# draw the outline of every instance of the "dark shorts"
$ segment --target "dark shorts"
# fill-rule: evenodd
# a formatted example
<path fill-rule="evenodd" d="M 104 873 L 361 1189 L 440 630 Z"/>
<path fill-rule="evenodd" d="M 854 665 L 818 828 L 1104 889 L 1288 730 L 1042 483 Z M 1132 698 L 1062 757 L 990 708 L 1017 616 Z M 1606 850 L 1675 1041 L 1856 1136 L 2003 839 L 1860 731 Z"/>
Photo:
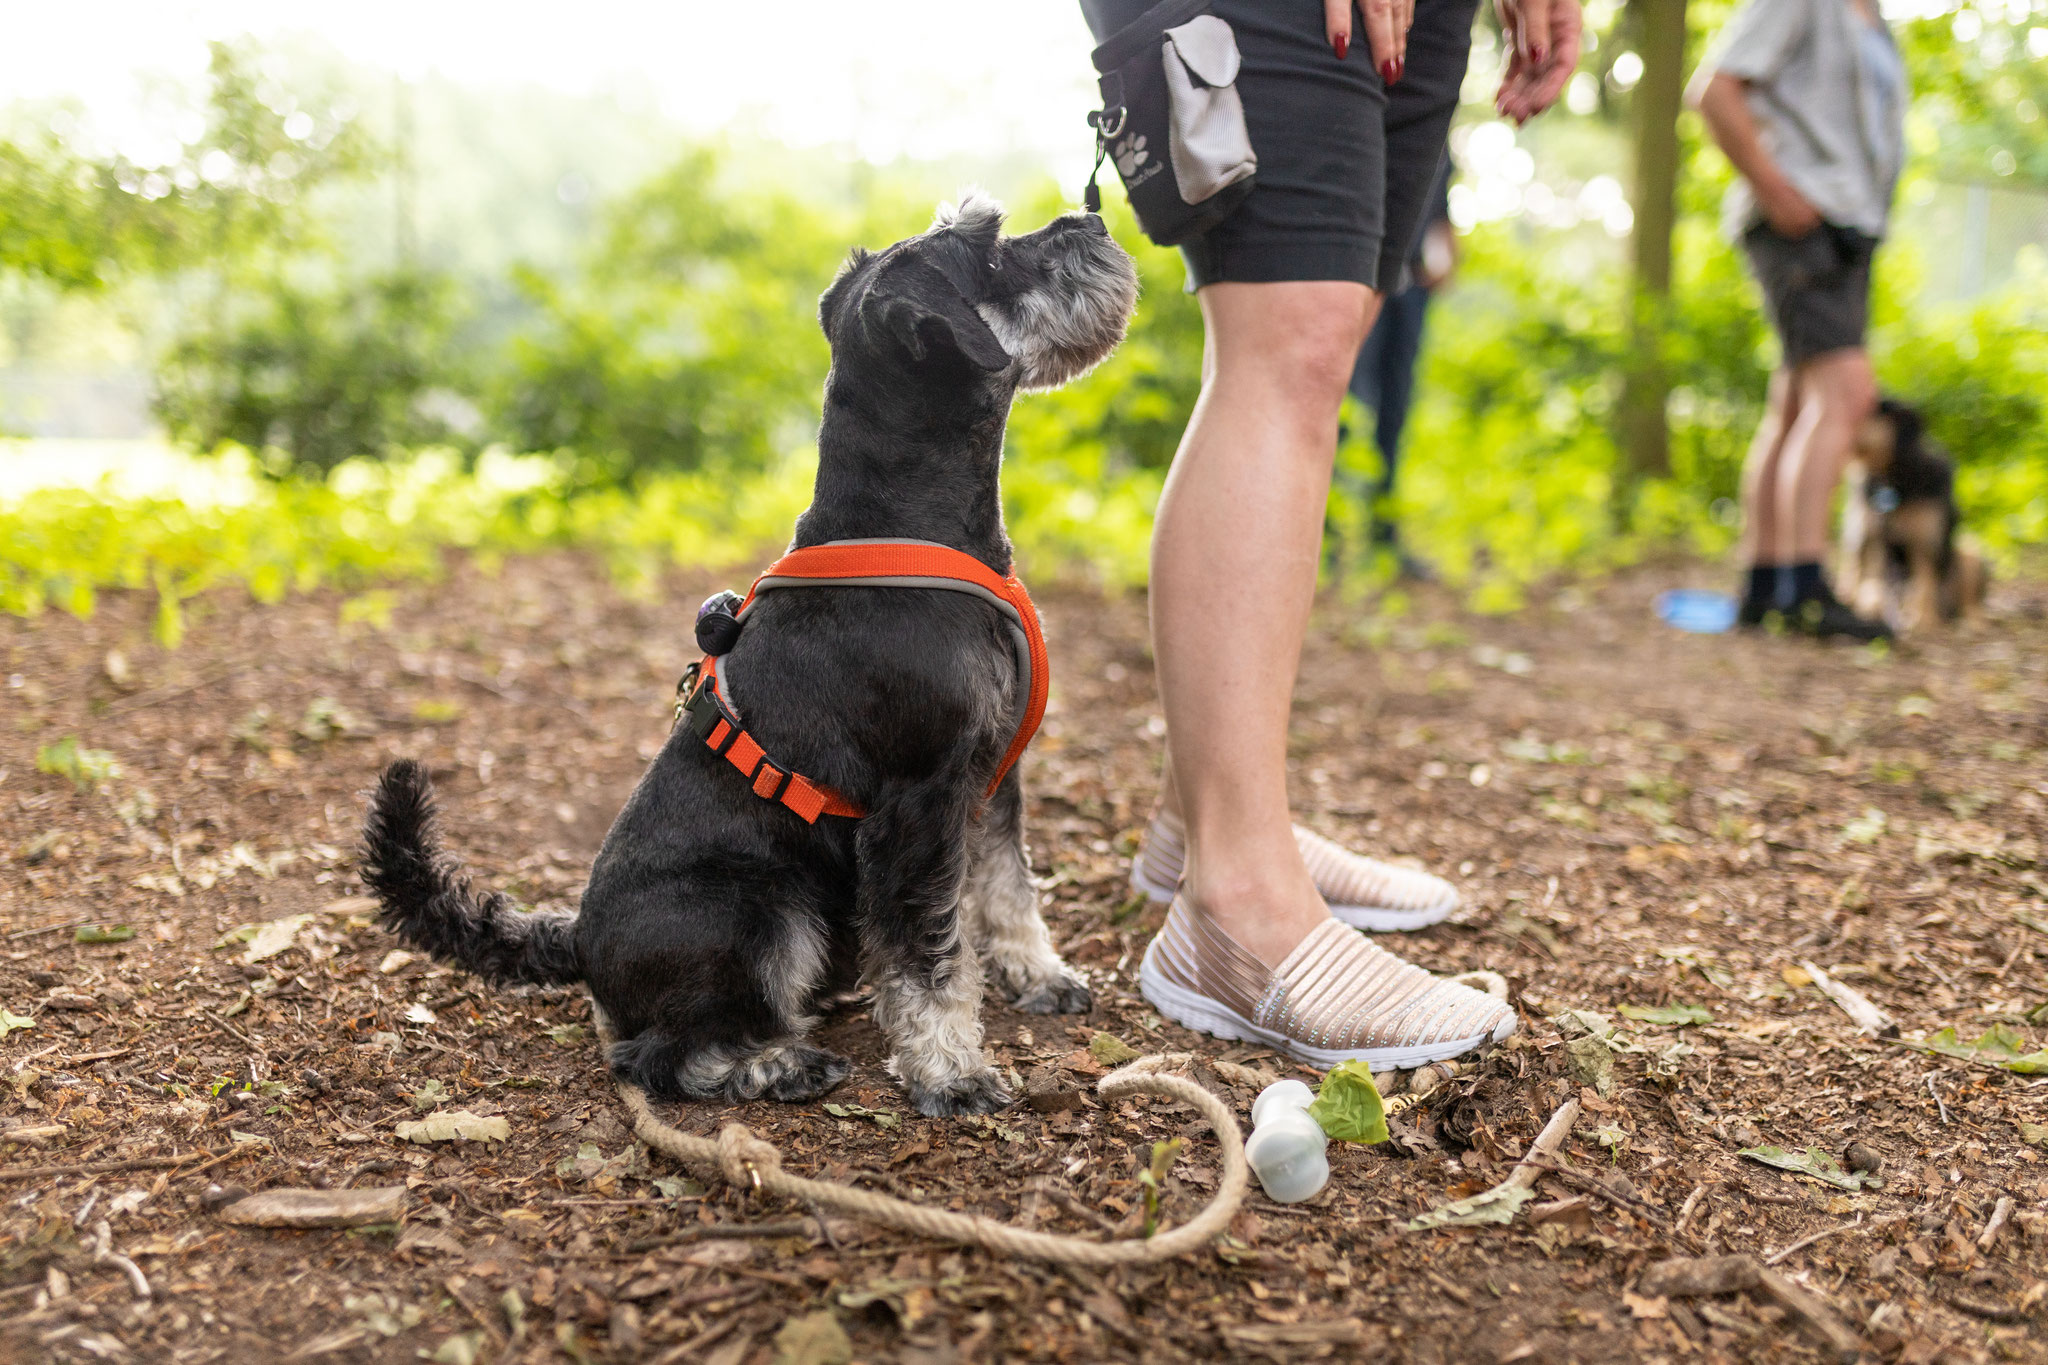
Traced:
<path fill-rule="evenodd" d="M 1234 29 L 1243 60 L 1237 83 L 1258 165 L 1255 187 L 1240 207 L 1211 231 L 1182 246 L 1193 290 L 1218 281 L 1257 282 L 1351 280 L 1388 292 L 1398 289 L 1421 222 L 1466 71 L 1476 0 L 1418 0 L 1403 79 L 1389 88 L 1380 81 L 1354 10 L 1355 39 L 1344 62 L 1338 62 L 1325 36 L 1324 11 L 1320 0 L 1214 0 L 1213 10 Z"/>
<path fill-rule="evenodd" d="M 1749 229 L 1742 240 L 1765 299 L 1767 314 L 1782 343 L 1784 363 L 1789 369 L 1830 351 L 1864 347 L 1867 329 L 1872 261 L 1878 241 L 1855 229 L 1825 223 L 1802 237 L 1791 240 L 1764 223 Z"/>

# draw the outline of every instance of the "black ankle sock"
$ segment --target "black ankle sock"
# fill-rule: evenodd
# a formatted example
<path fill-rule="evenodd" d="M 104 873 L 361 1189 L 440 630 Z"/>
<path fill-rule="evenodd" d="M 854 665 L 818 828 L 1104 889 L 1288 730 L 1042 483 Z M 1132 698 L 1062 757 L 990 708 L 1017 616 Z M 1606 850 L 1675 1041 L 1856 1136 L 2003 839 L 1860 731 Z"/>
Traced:
<path fill-rule="evenodd" d="M 1747 571 L 1744 601 L 1764 608 L 1770 606 L 1776 598 L 1780 569 L 1778 565 L 1758 563 L 1751 566 Z"/>
<path fill-rule="evenodd" d="M 1796 605 L 1828 596 L 1821 563 L 1810 561 L 1790 565 L 1787 570 L 1790 590 L 1790 605 Z"/>

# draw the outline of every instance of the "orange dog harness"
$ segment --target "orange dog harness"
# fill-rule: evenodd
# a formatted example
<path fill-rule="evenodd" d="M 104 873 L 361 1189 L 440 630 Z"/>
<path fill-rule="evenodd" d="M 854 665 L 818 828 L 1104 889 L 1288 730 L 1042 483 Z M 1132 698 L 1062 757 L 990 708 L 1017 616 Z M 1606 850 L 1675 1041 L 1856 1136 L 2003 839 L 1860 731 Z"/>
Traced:
<path fill-rule="evenodd" d="M 1017 731 L 986 792 L 990 797 L 1021 756 L 1043 718 L 1049 682 L 1049 661 L 1037 613 L 1022 582 L 1013 574 L 999 575 L 969 554 L 931 542 L 850 540 L 826 543 L 789 552 L 757 578 L 733 616 L 740 625 L 762 592 L 778 589 L 820 587 L 889 587 L 952 590 L 979 596 L 1001 611 L 1012 634 L 1019 670 L 1026 683 Z M 859 818 L 865 810 L 828 786 L 811 780 L 774 761 L 744 728 L 714 653 L 688 671 L 678 689 L 677 719 L 748 778 L 756 795 L 784 805 L 811 824 L 822 814 Z"/>

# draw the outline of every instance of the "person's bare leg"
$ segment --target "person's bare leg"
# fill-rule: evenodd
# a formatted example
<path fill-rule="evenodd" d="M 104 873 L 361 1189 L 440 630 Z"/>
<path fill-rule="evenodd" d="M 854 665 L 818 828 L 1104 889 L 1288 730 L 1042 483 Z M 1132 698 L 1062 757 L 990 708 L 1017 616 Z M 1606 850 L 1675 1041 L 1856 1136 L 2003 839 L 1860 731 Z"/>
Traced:
<path fill-rule="evenodd" d="M 1857 427 L 1876 405 L 1877 389 L 1867 352 L 1859 348 L 1828 352 L 1805 363 L 1798 371 L 1799 412 L 1787 437 L 1778 467 L 1777 535 L 1787 563 L 1815 563 L 1825 561 L 1831 541 L 1832 497 L 1850 456 Z"/>
<path fill-rule="evenodd" d="M 1168 726 L 1169 777 L 1163 799 L 1183 817 L 1189 842 L 1181 895 L 1251 953 L 1274 966 L 1329 914 L 1300 859 L 1288 813 L 1285 760 L 1291 700 L 1316 579 L 1340 402 L 1380 296 L 1349 282 L 1225 283 L 1200 291 L 1207 336 L 1203 389 L 1167 480 L 1158 511 L 1152 552 L 1151 615 L 1159 685 Z"/>
<path fill-rule="evenodd" d="M 1754 436 L 1745 462 L 1742 491 L 1746 561 L 1750 564 L 1784 564 L 1777 511 L 1778 471 L 1785 442 L 1797 412 L 1798 394 L 1792 371 L 1782 368 L 1771 376 L 1764 415 Z"/>

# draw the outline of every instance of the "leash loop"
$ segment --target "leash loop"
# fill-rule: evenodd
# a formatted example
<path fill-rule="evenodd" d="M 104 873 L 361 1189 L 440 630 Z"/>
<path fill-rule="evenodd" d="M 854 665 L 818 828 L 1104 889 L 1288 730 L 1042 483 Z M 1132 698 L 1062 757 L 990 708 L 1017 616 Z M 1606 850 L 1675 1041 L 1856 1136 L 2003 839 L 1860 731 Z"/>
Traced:
<path fill-rule="evenodd" d="M 698 1170 L 714 1172 L 737 1188 L 751 1188 L 828 1208 L 847 1216 L 939 1241 L 978 1246 L 1003 1254 L 1067 1265 L 1100 1268 L 1154 1263 L 1203 1250 L 1227 1230 L 1246 1194 L 1249 1176 L 1241 1129 L 1231 1109 L 1212 1091 L 1188 1077 L 1161 1073 L 1195 1060 L 1190 1053 L 1145 1056 L 1100 1079 L 1095 1090 L 1106 1101 L 1152 1093 L 1192 1106 L 1207 1120 L 1221 1150 L 1222 1170 L 1216 1194 L 1192 1219 L 1149 1237 L 1106 1242 L 1021 1228 L 981 1216 L 955 1212 L 784 1171 L 779 1150 L 738 1123 L 724 1125 L 715 1139 L 681 1132 L 655 1115 L 646 1092 L 622 1079 L 617 1088 L 639 1141 Z M 596 1012 L 598 1038 L 607 1055 L 617 1040 L 602 1010 Z"/>

